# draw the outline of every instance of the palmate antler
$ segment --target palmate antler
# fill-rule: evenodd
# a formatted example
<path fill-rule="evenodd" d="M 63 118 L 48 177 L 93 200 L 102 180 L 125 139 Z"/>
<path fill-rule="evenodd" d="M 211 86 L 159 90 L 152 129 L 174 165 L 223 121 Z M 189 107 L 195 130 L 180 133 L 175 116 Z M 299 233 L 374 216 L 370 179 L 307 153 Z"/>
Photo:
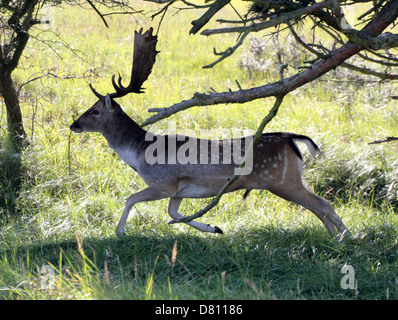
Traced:
<path fill-rule="evenodd" d="M 143 34 L 143 27 L 139 31 L 135 31 L 134 44 L 133 63 L 130 82 L 128 86 L 124 87 L 121 82 L 122 79 L 119 73 L 117 84 L 115 80 L 115 75 L 112 76 L 112 83 L 116 91 L 116 92 L 110 94 L 110 98 L 117 98 L 122 97 L 130 93 L 143 93 L 142 85 L 147 79 L 151 72 L 156 59 L 156 55 L 161 51 L 156 51 L 157 37 L 158 36 L 152 35 L 153 29 L 152 27 Z M 100 94 L 89 84 L 91 91 L 100 99 L 105 97 Z"/>

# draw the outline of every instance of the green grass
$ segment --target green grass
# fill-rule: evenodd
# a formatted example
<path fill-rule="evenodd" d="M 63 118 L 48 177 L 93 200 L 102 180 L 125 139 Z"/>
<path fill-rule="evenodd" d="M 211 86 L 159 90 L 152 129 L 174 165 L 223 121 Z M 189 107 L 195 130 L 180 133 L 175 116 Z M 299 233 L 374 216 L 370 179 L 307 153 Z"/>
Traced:
<path fill-rule="evenodd" d="M 62 75 L 73 74 L 80 75 L 93 67 L 100 76 L 87 79 L 64 80 L 44 78 L 26 85 L 22 95 L 25 124 L 31 144 L 21 152 L 1 131 L 0 164 L 0 298 L 5 299 L 398 299 L 398 184 L 397 144 L 367 145 L 369 141 L 397 134 L 398 104 L 387 98 L 397 84 L 354 83 L 355 75 L 341 69 L 287 96 L 276 119 L 267 127 L 266 131 L 290 131 L 311 136 L 320 146 L 325 155 L 314 162 L 306 156 L 305 182 L 320 195 L 328 198 L 353 234 L 353 238 L 339 244 L 330 238 L 322 224 L 308 211 L 265 192 L 253 191 L 245 202 L 241 193 L 225 195 L 218 206 L 199 220 L 217 225 L 224 231 L 224 235 L 205 234 L 185 225 L 168 225 L 167 200 L 138 204 L 132 211 L 126 227 L 127 238 L 118 240 L 114 231 L 128 195 L 145 187 L 144 182 L 110 150 L 100 134 L 75 134 L 68 132 L 72 119 L 96 102 L 85 81 L 92 82 L 99 92 L 111 91 L 110 76 L 119 72 L 128 79 L 133 30 L 157 24 L 143 17 L 109 17 L 110 28 L 106 29 L 94 13 L 76 8 L 56 11 L 55 25 L 66 42 L 82 52 L 83 60 L 61 45 L 56 45 L 57 54 L 39 43 L 30 42 L 23 64 L 15 75 L 20 84 L 32 74 L 50 68 Z M 192 96 L 197 91 L 237 89 L 235 79 L 245 88 L 278 79 L 272 71 L 263 74 L 249 73 L 239 67 L 239 62 L 250 55 L 249 42 L 232 57 L 211 70 L 202 70 L 202 66 L 213 61 L 212 48 L 224 49 L 233 44 L 236 36 L 209 37 L 188 36 L 188 30 L 195 13 L 180 14 L 163 21 L 159 35 L 159 54 L 145 94 L 120 99 L 125 111 L 139 123 L 150 115 L 146 110 L 151 107 L 166 107 Z M 178 129 L 250 129 L 254 131 L 274 102 L 271 98 L 240 105 L 225 105 L 191 109 L 171 117 Z M 342 267 L 347 264 L 354 266 L 357 290 L 341 289 Z M 191 214 L 208 203 L 208 199 L 183 201 L 182 214 Z M 43 266 L 53 268 L 54 285 L 41 288 L 45 277 Z M 265 53 L 267 59 L 274 58 L 279 44 L 270 42 Z M 168 128 L 167 120 L 152 126 L 152 130 Z M 0 120 L 2 129 L 6 126 L 4 115 Z M 292 74 L 298 71 L 291 67 L 288 71 Z M 292 54 L 286 51 L 286 60 Z"/>

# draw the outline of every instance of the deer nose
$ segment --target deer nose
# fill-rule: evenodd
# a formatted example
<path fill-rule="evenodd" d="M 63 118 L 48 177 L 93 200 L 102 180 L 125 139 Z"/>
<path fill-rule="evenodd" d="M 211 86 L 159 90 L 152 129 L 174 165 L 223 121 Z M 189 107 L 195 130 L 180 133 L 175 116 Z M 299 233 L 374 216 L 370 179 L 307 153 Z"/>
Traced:
<path fill-rule="evenodd" d="M 80 124 L 76 121 L 75 122 L 74 121 L 70 127 L 70 130 L 78 133 L 82 132 L 83 130 Z"/>

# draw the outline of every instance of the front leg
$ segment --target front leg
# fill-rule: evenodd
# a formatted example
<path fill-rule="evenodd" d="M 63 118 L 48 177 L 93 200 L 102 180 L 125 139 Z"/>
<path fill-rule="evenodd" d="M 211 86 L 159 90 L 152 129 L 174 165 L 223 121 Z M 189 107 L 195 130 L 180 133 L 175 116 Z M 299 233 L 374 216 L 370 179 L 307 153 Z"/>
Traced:
<path fill-rule="evenodd" d="M 208 224 L 193 221 L 192 221 L 185 223 L 203 232 L 218 233 L 222 234 L 223 232 L 219 227 Z M 174 219 L 177 220 L 184 218 L 185 217 L 180 214 L 177 212 L 182 201 L 182 198 L 175 198 L 171 197 L 170 200 L 168 210 L 169 215 Z"/>
<path fill-rule="evenodd" d="M 136 203 L 148 201 L 152 201 L 159 200 L 165 198 L 170 197 L 170 195 L 163 192 L 156 188 L 150 187 L 131 195 L 127 200 L 122 216 L 118 224 L 116 231 L 117 236 L 120 237 L 124 236 L 124 231 L 126 222 L 131 209 Z"/>

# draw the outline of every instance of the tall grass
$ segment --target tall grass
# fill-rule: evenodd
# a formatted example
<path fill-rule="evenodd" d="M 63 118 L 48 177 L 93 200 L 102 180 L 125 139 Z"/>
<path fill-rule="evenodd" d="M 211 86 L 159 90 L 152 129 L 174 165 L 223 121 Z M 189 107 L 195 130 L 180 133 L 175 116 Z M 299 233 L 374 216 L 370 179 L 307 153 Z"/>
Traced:
<path fill-rule="evenodd" d="M 82 52 L 74 53 L 62 45 L 55 45 L 55 51 L 50 51 L 41 43 L 30 42 L 24 62 L 16 75 L 18 83 L 23 83 L 31 74 L 51 69 L 61 75 L 81 75 L 95 68 L 95 76 L 85 79 L 66 80 L 42 78 L 25 86 L 22 95 L 25 124 L 31 144 L 25 150 L 15 149 L 2 131 L 0 159 L 0 296 L 4 299 L 394 299 L 398 298 L 397 275 L 398 268 L 397 233 L 397 144 L 367 145 L 368 141 L 396 134 L 398 119 L 398 103 L 387 98 L 394 85 L 359 82 L 350 72 L 339 70 L 287 96 L 276 119 L 269 126 L 266 131 L 291 131 L 311 136 L 320 146 L 323 153 L 315 163 L 306 157 L 305 183 L 320 195 L 328 198 L 353 234 L 352 239 L 340 245 L 331 239 L 318 219 L 301 207 L 290 204 L 266 192 L 254 191 L 245 202 L 239 193 L 225 195 L 218 206 L 199 220 L 218 225 L 226 233 L 221 236 L 201 233 L 185 225 L 168 225 L 167 200 L 139 204 L 133 208 L 127 226 L 127 237 L 121 240 L 115 236 L 114 230 L 123 209 L 125 199 L 132 193 L 144 188 L 144 182 L 110 150 L 100 134 L 71 134 L 68 129 L 72 119 L 96 102 L 85 81 L 92 82 L 100 93 L 111 90 L 110 75 L 120 72 L 127 80 L 131 62 L 132 30 L 155 24 L 143 17 L 109 17 L 110 28 L 106 29 L 92 12 L 70 7 L 56 12 L 55 25 L 65 41 Z M 235 89 L 237 78 L 242 87 L 262 84 L 280 76 L 273 71 L 261 74 L 242 68 L 243 62 L 251 59 L 250 41 L 232 57 L 212 70 L 202 70 L 202 66 L 213 60 L 212 48 L 225 49 L 236 40 L 234 36 L 211 37 L 187 36 L 193 13 L 183 12 L 164 20 L 159 33 L 159 54 L 153 71 L 146 85 L 146 93 L 121 99 L 120 103 L 132 118 L 141 123 L 149 116 L 149 107 L 165 107 L 190 97 L 196 91 Z M 242 105 L 225 105 L 192 109 L 173 116 L 177 129 L 221 128 L 255 129 L 272 104 L 271 98 Z M 341 268 L 347 264 L 354 266 L 358 286 L 355 290 L 343 289 L 340 284 L 342 277 Z M 208 199 L 183 200 L 181 213 L 188 214 L 203 208 Z M 286 39 L 266 43 L 263 60 L 268 62 Z M 165 129 L 169 125 L 164 121 L 151 128 Z M 43 270 L 52 270 L 52 285 Z M 296 65 L 292 63 L 287 72 L 294 73 Z M 285 59 L 292 58 L 291 52 L 285 51 Z M 1 128 L 6 124 L 2 116 Z"/>

